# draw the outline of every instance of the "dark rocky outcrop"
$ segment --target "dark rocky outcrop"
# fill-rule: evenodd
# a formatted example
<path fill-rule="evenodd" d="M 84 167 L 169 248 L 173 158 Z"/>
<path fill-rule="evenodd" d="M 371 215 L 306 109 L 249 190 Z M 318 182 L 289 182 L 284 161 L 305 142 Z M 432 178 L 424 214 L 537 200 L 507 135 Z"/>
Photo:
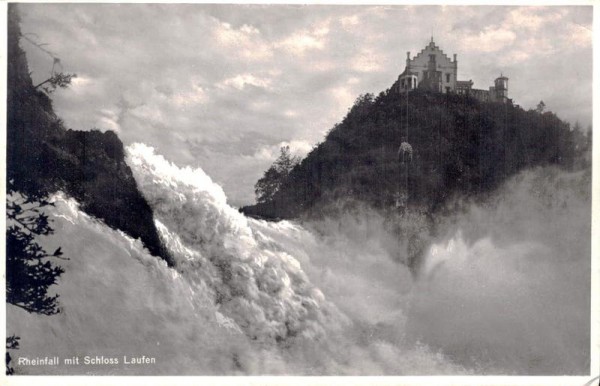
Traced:
<path fill-rule="evenodd" d="M 114 132 L 65 130 L 62 122 L 53 111 L 51 100 L 44 92 L 34 89 L 29 72 L 25 54 L 19 45 L 20 35 L 19 19 L 16 6 L 12 3 L 9 7 L 8 35 L 7 134 L 7 178 L 11 187 L 30 195 L 50 193 L 61 190 L 78 200 L 85 212 L 103 221 L 108 225 L 142 241 L 148 250 L 154 255 L 161 257 L 171 266 L 172 259 L 160 240 L 154 223 L 152 210 L 138 189 L 132 173 L 125 161 L 123 144 Z"/>

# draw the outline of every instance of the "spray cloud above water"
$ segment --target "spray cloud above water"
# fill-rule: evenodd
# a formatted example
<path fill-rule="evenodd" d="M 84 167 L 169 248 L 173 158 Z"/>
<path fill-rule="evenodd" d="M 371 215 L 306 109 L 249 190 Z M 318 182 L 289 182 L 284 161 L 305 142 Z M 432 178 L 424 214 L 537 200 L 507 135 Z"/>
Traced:
<path fill-rule="evenodd" d="M 589 176 L 585 173 L 566 173 L 551 169 L 527 171 L 509 181 L 496 195 L 483 203 L 463 203 L 464 212 L 439 220 L 437 236 L 421 235 L 428 242 L 416 275 L 406 265 L 406 243 L 388 229 L 386 216 L 372 211 L 297 224 L 287 221 L 272 223 L 247 218 L 228 205 L 223 190 L 200 169 L 178 168 L 143 144 L 128 147 L 128 161 L 139 187 L 153 209 L 160 235 L 176 261 L 173 269 L 146 252 L 140 243 L 80 212 L 75 201 L 58 194 L 54 211 L 56 234 L 43 240 L 48 246 L 60 245 L 73 256 L 56 290 L 61 296 L 63 314 L 49 318 L 37 317 L 9 307 L 7 327 L 24 336 L 22 353 L 59 353 L 63 356 L 91 353 L 122 356 L 124 349 L 157 357 L 157 365 L 147 369 L 124 366 L 70 369 L 65 372 L 176 374 L 312 374 L 319 375 L 498 374 L 584 374 L 589 366 Z M 47 368 L 25 368 L 30 372 L 48 372 Z"/>

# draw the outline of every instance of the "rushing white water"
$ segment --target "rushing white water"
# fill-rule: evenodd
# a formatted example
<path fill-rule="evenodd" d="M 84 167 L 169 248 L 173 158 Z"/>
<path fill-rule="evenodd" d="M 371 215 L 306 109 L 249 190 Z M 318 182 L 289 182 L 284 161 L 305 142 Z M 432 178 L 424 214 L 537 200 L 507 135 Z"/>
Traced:
<path fill-rule="evenodd" d="M 14 358 L 94 356 L 119 359 L 119 363 L 104 365 L 14 366 L 22 374 L 313 374 L 321 375 L 394 374 L 553 373 L 557 374 L 587 373 L 589 352 L 589 182 L 584 175 L 542 170 L 525 173 L 507 184 L 494 205 L 468 205 L 469 210 L 439 224 L 442 236 L 432 239 L 416 277 L 400 261 L 405 261 L 403 243 L 387 231 L 383 217 L 372 212 L 300 225 L 285 221 L 273 223 L 248 219 L 227 204 L 224 191 L 199 169 L 178 168 L 142 144 L 128 147 L 128 162 L 143 194 L 153 208 L 160 235 L 177 262 L 173 269 L 146 251 L 140 243 L 80 212 L 75 201 L 58 194 L 50 211 L 56 233 L 39 241 L 50 250 L 59 246 L 71 260 L 56 262 L 66 268 L 54 290 L 59 293 L 63 313 L 53 316 L 32 315 L 9 305 L 6 332 L 22 336 L 20 350 L 13 353 Z M 123 363 L 123 355 L 156 357 L 154 365 L 132 365 Z"/>

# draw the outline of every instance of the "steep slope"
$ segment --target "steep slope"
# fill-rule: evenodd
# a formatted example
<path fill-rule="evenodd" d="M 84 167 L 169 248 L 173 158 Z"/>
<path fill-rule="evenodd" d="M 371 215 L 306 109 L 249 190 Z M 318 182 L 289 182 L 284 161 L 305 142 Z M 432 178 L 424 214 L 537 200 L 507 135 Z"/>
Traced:
<path fill-rule="evenodd" d="M 7 178 L 11 186 L 30 195 L 53 192 L 61 190 L 76 198 L 81 204 L 84 211 L 102 220 L 111 227 L 122 230 L 134 238 L 140 238 L 151 253 L 161 257 L 172 265 L 171 257 L 161 243 L 153 221 L 152 210 L 138 190 L 130 169 L 125 163 L 123 145 L 115 133 L 111 132 L 65 130 L 61 120 L 54 114 L 51 101 L 45 93 L 34 88 L 29 72 L 25 54 L 19 45 L 20 35 L 19 21 L 16 6 L 12 4 L 9 8 L 8 39 L 7 158 Z"/>
<path fill-rule="evenodd" d="M 293 169 L 271 201 L 243 208 L 245 214 L 266 218 L 292 218 L 320 211 L 329 203 L 348 199 L 364 202 L 376 208 L 393 208 L 400 193 L 408 192 L 408 206 L 429 213 L 437 212 L 453 196 L 479 196 L 483 193 L 489 193 L 508 177 L 527 167 L 557 164 L 571 170 L 576 157 L 575 143 L 583 140 L 580 132 L 570 130 L 569 125 L 550 112 L 526 111 L 513 104 L 485 103 L 462 95 L 430 93 L 416 90 L 407 95 L 398 93 L 395 85 L 375 98 L 369 94 L 359 97 L 344 119 L 329 132 L 324 141 L 314 148 L 300 164 Z M 403 141 L 409 143 L 413 150 L 411 162 L 401 163 L 398 152 Z"/>

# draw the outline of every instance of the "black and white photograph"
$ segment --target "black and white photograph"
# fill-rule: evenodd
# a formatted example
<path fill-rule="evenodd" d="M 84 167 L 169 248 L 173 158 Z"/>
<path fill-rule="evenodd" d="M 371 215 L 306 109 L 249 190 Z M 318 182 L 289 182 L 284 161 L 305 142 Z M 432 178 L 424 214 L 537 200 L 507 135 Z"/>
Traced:
<path fill-rule="evenodd" d="M 597 271 L 592 245 L 592 162 L 594 71 L 592 2 L 575 5 L 264 4 L 140 3 L 21 3 L 3 5 L 6 23 L 5 194 L 5 385 L 35 376 L 211 376 L 236 376 L 231 384 L 245 384 L 246 376 L 267 376 L 282 385 L 288 377 L 306 377 L 306 384 L 341 376 L 355 384 L 372 384 L 374 376 L 410 385 L 407 377 L 467 376 L 481 379 L 530 377 L 532 385 L 561 376 L 562 385 L 598 385 L 598 380 Z M 30 384 L 44 384 L 44 378 L 34 377 Z"/>

